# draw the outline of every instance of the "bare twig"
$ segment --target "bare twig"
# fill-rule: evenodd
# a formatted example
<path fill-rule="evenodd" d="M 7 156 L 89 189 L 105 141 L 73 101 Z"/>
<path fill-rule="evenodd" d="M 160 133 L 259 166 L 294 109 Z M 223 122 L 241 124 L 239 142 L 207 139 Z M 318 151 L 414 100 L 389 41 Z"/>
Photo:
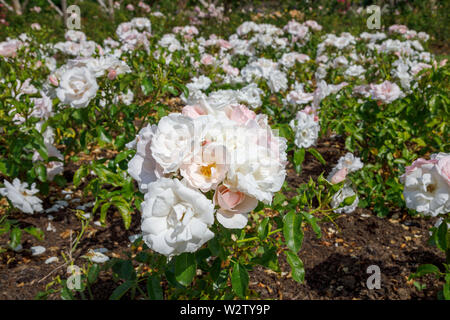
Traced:
<path fill-rule="evenodd" d="M 102 1 L 104 0 L 97 0 L 97 1 L 100 5 L 102 7 L 106 10 L 107 10 L 107 8 L 104 2 Z"/>
<path fill-rule="evenodd" d="M 63 13 L 63 18 L 64 26 L 67 26 L 67 0 L 61 0 L 62 11 Z"/>
<path fill-rule="evenodd" d="M 1 2 L 8 10 L 13 11 L 15 10 L 3 0 L 0 0 L 0 4 Z"/>
<path fill-rule="evenodd" d="M 108 0 L 109 10 L 110 15 L 113 20 L 114 20 L 114 7 L 113 0 Z"/>
<path fill-rule="evenodd" d="M 20 4 L 19 0 L 12 0 L 13 7 L 15 12 L 17 13 L 15 14 L 21 15 L 22 13 L 21 5 Z"/>
<path fill-rule="evenodd" d="M 53 9 L 57 11 L 57 12 L 60 16 L 64 16 L 64 15 L 60 8 L 55 5 L 52 1 L 53 0 L 47 0 L 50 5 Z"/>

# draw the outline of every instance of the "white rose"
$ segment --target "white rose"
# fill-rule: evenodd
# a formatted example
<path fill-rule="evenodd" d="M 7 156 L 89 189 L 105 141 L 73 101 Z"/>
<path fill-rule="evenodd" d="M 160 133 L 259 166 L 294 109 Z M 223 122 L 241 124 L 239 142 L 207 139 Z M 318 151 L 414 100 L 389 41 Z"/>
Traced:
<path fill-rule="evenodd" d="M 28 182 L 21 183 L 19 179 L 15 178 L 12 184 L 5 180 L 4 183 L 6 188 L 0 188 L 0 194 L 6 197 L 10 200 L 14 207 L 20 210 L 25 213 L 33 214 L 35 212 L 40 212 L 43 210 L 42 205 L 42 200 L 35 196 L 34 195 L 40 191 L 36 187 L 34 182 L 28 190 Z"/>
<path fill-rule="evenodd" d="M 269 74 L 268 85 L 270 89 L 273 93 L 286 90 L 288 85 L 287 75 L 283 72 L 278 70 L 274 70 Z"/>
<path fill-rule="evenodd" d="M 59 86 L 56 90 L 57 97 L 64 103 L 76 108 L 83 108 L 87 106 L 91 99 L 95 97 L 98 89 L 98 86 L 95 77 L 88 68 L 82 67 L 77 67 L 66 70 L 61 76 L 61 79 L 59 83 Z"/>
<path fill-rule="evenodd" d="M 356 209 L 359 202 L 359 199 L 357 195 L 355 199 L 352 204 L 339 208 L 338 209 L 339 206 L 346 198 L 354 196 L 356 194 L 352 188 L 347 185 L 345 185 L 337 192 L 333 195 L 330 205 L 334 208 L 334 212 L 339 214 L 344 213 L 351 213 Z"/>
<path fill-rule="evenodd" d="M 191 82 L 186 85 L 190 92 L 193 91 L 205 90 L 210 86 L 212 82 L 211 79 L 205 76 L 202 76 L 198 77 L 194 77 L 191 81 Z"/>
<path fill-rule="evenodd" d="M 274 193 L 280 190 L 285 179 L 286 173 L 284 166 L 277 157 L 272 154 L 269 149 L 254 144 L 252 145 L 247 145 L 247 148 L 240 148 L 240 154 L 236 153 L 236 157 L 235 161 L 231 163 L 224 185 L 233 190 L 238 190 L 270 205 Z"/>
<path fill-rule="evenodd" d="M 185 158 L 190 155 L 192 140 L 194 136 L 194 124 L 192 119 L 183 115 L 174 113 L 162 118 L 159 122 L 155 133 L 152 139 L 151 148 L 152 155 L 157 162 L 163 169 L 164 173 L 176 172 Z"/>
<path fill-rule="evenodd" d="M 33 110 L 30 115 L 41 119 L 47 119 L 52 116 L 54 114 L 52 110 L 53 107 L 51 98 L 47 96 L 44 92 L 41 92 L 41 98 L 32 98 L 30 99 L 34 104 Z"/>
<path fill-rule="evenodd" d="M 206 101 L 212 109 L 219 111 L 225 111 L 226 107 L 232 104 L 237 104 L 238 102 L 238 93 L 234 90 L 229 89 L 231 90 L 221 90 L 215 91 L 210 93 L 207 98 Z"/>
<path fill-rule="evenodd" d="M 332 170 L 328 176 L 326 180 L 331 181 L 333 176 L 340 170 L 342 169 L 346 169 L 346 173 L 349 173 L 354 172 L 362 168 L 363 168 L 363 164 L 360 158 L 359 157 L 355 157 L 353 154 L 348 152 L 345 156 L 343 156 L 339 159 L 337 164 Z"/>
<path fill-rule="evenodd" d="M 435 158 L 430 160 L 418 159 L 410 166 L 406 168 L 406 173 L 400 177 L 400 181 L 404 184 L 404 190 L 403 192 L 407 207 L 425 215 L 436 216 L 440 214 L 444 214 L 450 212 L 450 186 L 447 182 L 438 166 L 439 160 Z"/>
<path fill-rule="evenodd" d="M 214 204 L 198 191 L 188 187 L 177 179 L 172 179 L 162 178 L 149 185 L 149 189 L 142 204 L 142 223 L 141 227 L 145 243 L 153 250 L 166 256 L 171 257 L 186 252 L 195 252 L 205 243 L 214 237 L 214 234 L 207 228 L 214 223 Z"/>
<path fill-rule="evenodd" d="M 130 148 L 136 149 L 136 154 L 130 161 L 128 164 L 128 172 L 138 183 L 141 192 L 145 192 L 149 183 L 156 181 L 159 178 L 163 176 L 163 168 L 153 159 L 151 148 L 152 140 L 157 129 L 156 125 L 149 125 L 141 130 L 134 140 L 126 146 Z"/>
<path fill-rule="evenodd" d="M 141 31 L 145 29 L 147 32 L 151 32 L 151 23 L 149 19 L 145 18 L 133 18 L 131 21 L 132 25 Z"/>
<path fill-rule="evenodd" d="M 262 104 L 261 95 L 264 94 L 263 90 L 259 89 L 256 83 L 251 83 L 245 87 L 240 90 L 238 94 L 238 100 L 245 103 L 251 108 L 257 108 L 261 106 Z"/>
<path fill-rule="evenodd" d="M 230 167 L 226 179 L 223 184 L 233 190 L 238 190 L 266 203 L 270 203 L 274 193 L 280 190 L 286 175 L 284 165 L 286 157 L 285 153 L 286 145 L 285 140 L 275 136 L 269 127 L 265 127 L 264 119 L 256 118 L 257 119 L 247 121 L 246 126 L 239 126 L 227 129 L 225 145 L 230 156 Z"/>
<path fill-rule="evenodd" d="M 320 126 L 317 120 L 316 122 L 314 114 L 308 114 L 304 112 L 298 112 L 296 118 L 290 121 L 289 125 L 293 130 L 295 134 L 295 143 L 297 147 L 302 148 L 307 148 L 311 146 L 315 143 L 318 137 Z"/>

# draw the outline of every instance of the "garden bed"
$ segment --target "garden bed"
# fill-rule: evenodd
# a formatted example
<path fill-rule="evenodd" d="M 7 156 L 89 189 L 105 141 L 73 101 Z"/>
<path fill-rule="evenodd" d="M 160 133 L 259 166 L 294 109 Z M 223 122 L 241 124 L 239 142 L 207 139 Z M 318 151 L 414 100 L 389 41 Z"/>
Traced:
<path fill-rule="evenodd" d="M 249 288 L 255 291 L 260 299 L 434 299 L 442 283 L 431 276 L 425 279 L 426 288 L 420 292 L 408 278 L 420 264 L 429 263 L 441 265 L 444 260 L 443 253 L 427 244 L 429 228 L 433 226 L 435 219 L 413 218 L 405 213 L 398 212 L 386 218 L 378 218 L 370 210 L 358 208 L 354 213 L 340 216 L 333 222 L 327 222 L 321 225 L 323 236 L 319 240 L 310 228 L 306 228 L 303 247 L 299 253 L 305 265 L 305 282 L 300 284 L 291 279 L 289 265 L 281 254 L 279 260 L 281 272 L 277 273 L 271 270 L 258 267 L 251 271 Z M 57 274 L 66 279 L 66 267 L 57 269 L 64 262 L 45 264 L 46 259 L 52 256 L 58 256 L 69 249 L 70 237 L 69 231 L 80 231 L 80 221 L 68 208 L 53 214 L 54 219 L 50 221 L 46 214 L 17 214 L 12 217 L 22 222 L 47 230 L 49 222 L 57 230 L 45 232 L 45 238 L 42 242 L 26 234 L 22 252 L 8 251 L 0 254 L 0 299 L 33 299 Z M 131 244 L 129 237 L 140 233 L 140 212 L 135 212 L 129 231 L 124 229 L 121 217 L 117 215 L 110 215 L 106 227 L 91 226 L 74 254 L 75 264 L 84 262 L 82 257 L 89 249 L 104 248 L 108 249 L 107 256 L 125 258 Z M 290 186 L 295 187 L 311 178 L 316 179 L 327 168 L 308 154 L 303 172 L 299 176 L 291 169 L 287 177 Z M 329 163 L 335 162 L 345 151 L 342 142 L 335 138 L 328 138 L 319 140 L 317 148 Z M 112 280 L 109 274 L 104 273 L 92 288 L 94 299 L 107 299 L 117 286 Z M 381 289 L 368 290 L 366 286 L 366 279 L 371 275 L 366 272 L 369 265 L 378 265 L 381 270 Z M 32 257 L 29 247 L 40 245 L 48 249 L 41 255 Z M 55 294 L 49 299 L 60 299 L 59 295 Z M 7 241 L 7 237 L 1 236 L 0 241 Z"/>

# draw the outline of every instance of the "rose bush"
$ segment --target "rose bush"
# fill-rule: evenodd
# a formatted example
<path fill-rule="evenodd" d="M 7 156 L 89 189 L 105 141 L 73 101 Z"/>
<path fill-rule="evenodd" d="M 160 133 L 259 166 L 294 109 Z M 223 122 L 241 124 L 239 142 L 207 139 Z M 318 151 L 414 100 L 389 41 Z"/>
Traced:
<path fill-rule="evenodd" d="M 205 12 L 198 6 L 195 15 L 175 17 L 141 4 L 116 12 L 116 19 L 97 32 L 68 30 L 55 37 L 60 27 L 41 23 L 18 33 L 17 23 L 0 42 L 0 150 L 0 167 L 5 213 L 0 219 L 0 233 L 10 236 L 4 250 L 19 250 L 22 230 L 42 239 L 44 231 L 22 226 L 14 218 L 20 212 L 46 215 L 63 210 L 78 217 L 81 228 L 75 240 L 80 242 L 88 229 L 107 227 L 110 215 L 119 214 L 126 229 L 138 226 L 130 248 L 129 259 L 109 258 L 106 252 L 85 251 L 82 289 L 69 290 L 66 280 L 56 277 L 52 283 L 63 298 L 71 299 L 88 293 L 100 270 L 109 271 L 118 285 L 111 298 L 118 299 L 128 292 L 147 298 L 197 298 L 226 299 L 255 297 L 249 286 L 248 272 L 258 265 L 280 274 L 279 258 L 286 257 L 292 278 L 301 283 L 306 276 L 301 256 L 304 229 L 311 228 L 321 238 L 321 222 L 337 219 L 340 214 L 358 214 L 357 207 L 370 208 L 379 216 L 387 216 L 393 208 L 443 219 L 431 235 L 434 243 L 448 254 L 449 168 L 448 146 L 448 66 L 427 50 L 429 35 L 397 24 L 380 31 L 331 32 L 328 25 L 287 14 L 261 21 L 242 14 L 230 22 L 222 9 L 211 4 Z M 316 148 L 323 137 L 345 142 L 346 154 L 330 164 Z M 316 180 L 302 175 L 302 169 L 312 157 L 321 164 L 322 173 Z M 67 201 L 74 192 L 84 203 L 76 206 Z M 209 19 L 225 22 L 215 29 L 213 24 L 201 24 Z M 75 264 L 72 254 L 65 256 L 67 265 Z M 147 282 L 147 291 L 142 293 L 141 281 Z M 448 298 L 448 280 L 442 293 Z"/>

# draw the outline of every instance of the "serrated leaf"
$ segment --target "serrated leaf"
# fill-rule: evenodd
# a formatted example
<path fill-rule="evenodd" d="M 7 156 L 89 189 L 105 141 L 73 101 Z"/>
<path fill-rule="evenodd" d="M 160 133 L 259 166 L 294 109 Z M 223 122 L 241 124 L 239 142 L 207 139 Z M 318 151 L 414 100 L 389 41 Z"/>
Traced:
<path fill-rule="evenodd" d="M 175 277 L 178 282 L 184 286 L 188 286 L 193 280 L 196 274 L 196 269 L 197 267 L 196 262 L 195 255 L 191 253 L 183 253 L 176 257 L 175 264 Z"/>
<path fill-rule="evenodd" d="M 245 298 L 246 293 L 248 286 L 249 280 L 249 276 L 247 271 L 244 266 L 237 262 L 235 262 L 233 268 L 233 270 L 231 276 L 232 289 L 239 297 L 244 298 Z"/>
<path fill-rule="evenodd" d="M 33 236 L 39 240 L 43 240 L 44 236 L 44 232 L 39 228 L 33 227 L 27 227 L 23 229 L 24 231 Z"/>
<path fill-rule="evenodd" d="M 296 253 L 299 251 L 302 245 L 303 237 L 303 232 L 301 228 L 301 224 L 302 220 L 301 216 L 294 211 L 290 211 L 283 219 L 283 234 L 285 238 L 287 247 L 292 251 Z"/>
<path fill-rule="evenodd" d="M 258 236 L 260 240 L 264 240 L 267 238 L 269 230 L 269 218 L 267 217 L 258 225 L 257 230 Z"/>
<path fill-rule="evenodd" d="M 114 290 L 109 299 L 110 300 L 118 300 L 128 291 L 135 285 L 135 281 L 128 280 L 123 283 L 118 287 Z"/>
<path fill-rule="evenodd" d="M 87 279 L 90 284 L 92 284 L 97 280 L 100 270 L 100 266 L 97 264 L 93 264 L 89 269 Z"/>
<path fill-rule="evenodd" d="M 414 278 L 421 277 L 427 274 L 439 274 L 440 271 L 438 267 L 432 264 L 424 264 L 419 266 L 416 272 L 411 275 L 411 278 Z"/>
<path fill-rule="evenodd" d="M 322 156 L 317 150 L 313 148 L 309 148 L 308 151 L 310 153 L 322 164 L 325 165 L 326 163 L 326 162 Z"/>
<path fill-rule="evenodd" d="M 162 300 L 163 298 L 163 292 L 160 283 L 160 276 L 157 275 L 153 275 L 148 277 L 147 282 L 147 291 L 148 295 L 151 300 Z"/>
<path fill-rule="evenodd" d="M 305 276 L 305 272 L 303 263 L 299 257 L 294 253 L 290 251 L 286 251 L 288 252 L 285 252 L 287 260 L 287 261 L 291 267 L 292 271 L 292 278 L 296 281 L 300 283 L 304 281 Z"/>
<path fill-rule="evenodd" d="M 10 246 L 13 250 L 15 248 L 21 243 L 22 231 L 20 228 L 14 227 L 11 232 L 10 235 Z"/>

